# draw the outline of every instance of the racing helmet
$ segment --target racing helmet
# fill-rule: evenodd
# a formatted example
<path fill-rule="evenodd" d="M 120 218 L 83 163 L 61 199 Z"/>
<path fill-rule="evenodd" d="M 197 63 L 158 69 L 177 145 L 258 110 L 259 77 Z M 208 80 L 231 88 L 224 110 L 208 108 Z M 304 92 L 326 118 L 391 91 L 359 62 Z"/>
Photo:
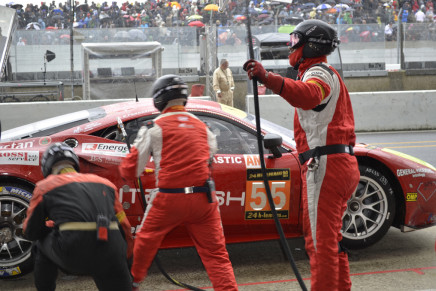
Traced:
<path fill-rule="evenodd" d="M 52 145 L 44 152 L 41 163 L 41 167 L 43 175 L 45 178 L 52 173 L 52 169 L 54 165 L 61 161 L 65 161 L 71 164 L 78 173 L 80 169 L 79 163 L 79 159 L 74 152 L 72 148 L 65 143 L 56 143 Z"/>
<path fill-rule="evenodd" d="M 289 44 L 291 49 L 295 49 L 304 45 L 303 52 L 303 58 L 312 58 L 330 54 L 339 46 L 340 40 L 338 39 L 336 30 L 326 22 L 319 20 L 313 19 L 304 21 L 298 24 L 290 35 L 290 42 Z"/>
<path fill-rule="evenodd" d="M 186 100 L 183 105 L 186 105 L 188 95 L 188 87 L 186 83 L 182 80 L 180 76 L 174 75 L 164 75 L 156 80 L 152 86 L 152 90 L 154 105 L 160 112 L 165 108 L 169 101 L 174 99 L 185 98 Z"/>

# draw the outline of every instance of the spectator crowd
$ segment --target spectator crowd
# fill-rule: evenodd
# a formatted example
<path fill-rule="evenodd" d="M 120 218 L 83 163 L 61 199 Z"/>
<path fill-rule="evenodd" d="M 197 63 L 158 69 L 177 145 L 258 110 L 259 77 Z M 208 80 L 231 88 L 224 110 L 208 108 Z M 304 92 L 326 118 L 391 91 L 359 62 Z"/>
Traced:
<path fill-rule="evenodd" d="M 300 0 L 294 1 L 281 0 L 271 1 L 252 0 L 247 7 L 246 0 L 231 0 L 225 1 L 225 7 L 222 13 L 218 11 L 218 6 L 209 4 L 204 0 L 173 0 L 145 0 L 133 2 L 104 2 L 100 4 L 85 0 L 74 2 L 73 7 L 69 6 L 70 1 L 49 3 L 29 4 L 25 7 L 15 4 L 8 5 L 16 10 L 19 20 L 19 28 L 28 30 L 33 29 L 41 30 L 48 29 L 67 29 L 72 26 L 76 28 L 139 28 L 158 27 L 162 28 L 178 26 L 194 26 L 201 27 L 207 24 L 215 24 L 219 27 L 229 27 L 242 25 L 246 22 L 247 9 L 253 24 L 259 27 L 271 24 L 283 25 L 290 24 L 295 24 L 304 19 L 319 19 L 332 24 L 379 24 L 383 36 L 383 28 L 387 40 L 392 40 L 395 33 L 395 24 L 399 18 L 404 23 L 428 23 L 436 31 L 434 11 L 435 0 L 318 0 L 310 2 Z M 241 42 L 235 35 L 230 33 L 231 37 L 226 37 L 229 41 L 237 44 Z M 70 21 L 72 13 L 74 20 Z"/>

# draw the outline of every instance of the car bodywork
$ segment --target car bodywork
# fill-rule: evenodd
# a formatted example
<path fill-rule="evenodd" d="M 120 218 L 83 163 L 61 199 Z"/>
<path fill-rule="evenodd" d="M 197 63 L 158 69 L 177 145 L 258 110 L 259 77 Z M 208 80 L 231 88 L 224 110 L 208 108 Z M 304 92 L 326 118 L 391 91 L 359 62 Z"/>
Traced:
<path fill-rule="evenodd" d="M 117 119 L 121 118 L 128 135 L 128 142 L 132 144 L 139 128 L 159 114 L 153 105 L 151 99 L 147 98 L 136 102 L 127 102 L 114 104 L 52 118 L 3 132 L 0 146 L 0 277 L 18 276 L 30 271 L 31 243 L 22 237 L 22 225 L 35 183 L 43 178 L 40 166 L 42 154 L 49 145 L 55 142 L 65 142 L 73 147 L 80 160 L 81 172 L 89 172 L 108 178 L 117 186 L 120 200 L 132 226 L 132 234 L 137 231 L 144 212 L 141 192 L 134 177 L 129 181 L 123 180 L 118 173 L 118 166 L 129 150 L 117 126 Z M 404 231 L 432 226 L 436 223 L 434 213 L 436 209 L 436 168 L 422 161 L 392 150 L 359 144 L 354 147 L 361 172 L 361 182 L 350 200 L 343 221 L 344 244 L 352 248 L 362 248 L 377 242 L 392 225 Z M 227 243 L 245 242 L 277 239 L 278 236 L 267 199 L 260 169 L 254 117 L 240 110 L 213 102 L 190 99 L 186 108 L 208 124 L 217 137 L 218 151 L 213 160 L 212 173 L 214 179 Z M 263 134 L 272 133 L 279 134 L 283 139 L 278 149 L 282 154 L 280 158 L 266 151 L 265 160 L 275 206 L 287 238 L 302 236 L 302 219 L 300 166 L 291 131 L 262 119 Z M 181 225 L 168 234 L 163 243 L 163 248 L 192 246 L 192 241 Z M 150 159 L 141 178 L 146 198 L 155 187 L 154 163 Z"/>

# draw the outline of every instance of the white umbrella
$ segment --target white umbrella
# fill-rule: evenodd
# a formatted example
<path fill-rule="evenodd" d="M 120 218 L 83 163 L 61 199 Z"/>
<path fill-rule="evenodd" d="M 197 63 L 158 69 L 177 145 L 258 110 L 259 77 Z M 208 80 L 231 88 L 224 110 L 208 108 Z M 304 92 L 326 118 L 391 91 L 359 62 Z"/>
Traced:
<path fill-rule="evenodd" d="M 26 30 L 30 30 L 34 29 L 35 30 L 41 30 L 41 27 L 39 23 L 37 22 L 32 22 L 28 24 L 27 23 Z"/>
<path fill-rule="evenodd" d="M 349 6 L 345 4 L 340 3 L 338 4 L 337 4 L 333 7 L 335 8 L 343 10 L 350 8 Z"/>
<path fill-rule="evenodd" d="M 332 8 L 332 6 L 328 4 L 324 3 L 319 5 L 315 8 L 318 10 L 321 10 L 328 9 Z"/>

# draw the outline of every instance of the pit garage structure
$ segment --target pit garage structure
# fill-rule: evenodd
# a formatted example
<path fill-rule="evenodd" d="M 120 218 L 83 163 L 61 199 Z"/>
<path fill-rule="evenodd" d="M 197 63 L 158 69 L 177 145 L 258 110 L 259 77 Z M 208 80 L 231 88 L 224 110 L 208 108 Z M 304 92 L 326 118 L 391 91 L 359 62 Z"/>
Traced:
<path fill-rule="evenodd" d="M 156 79 L 162 76 L 162 52 L 163 48 L 160 42 L 111 42 L 107 43 L 82 43 L 82 52 L 83 72 L 82 76 L 83 82 L 83 100 L 131 98 L 138 97 L 140 98 L 150 97 L 150 92 L 151 86 Z"/>

